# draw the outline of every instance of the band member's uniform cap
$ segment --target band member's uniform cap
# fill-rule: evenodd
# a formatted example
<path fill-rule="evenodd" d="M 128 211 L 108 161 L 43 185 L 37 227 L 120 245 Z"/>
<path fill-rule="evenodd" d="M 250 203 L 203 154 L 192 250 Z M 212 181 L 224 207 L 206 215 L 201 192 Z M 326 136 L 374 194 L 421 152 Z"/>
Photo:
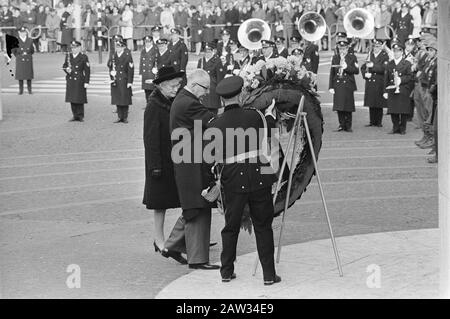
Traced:
<path fill-rule="evenodd" d="M 275 43 L 273 41 L 267 40 L 262 40 L 261 42 L 262 48 L 275 47 Z"/>

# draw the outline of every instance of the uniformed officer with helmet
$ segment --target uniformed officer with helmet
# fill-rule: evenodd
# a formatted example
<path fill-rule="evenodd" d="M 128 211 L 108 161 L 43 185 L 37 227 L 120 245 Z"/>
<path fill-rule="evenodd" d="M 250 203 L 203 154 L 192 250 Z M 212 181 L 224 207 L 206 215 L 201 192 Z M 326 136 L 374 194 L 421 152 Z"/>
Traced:
<path fill-rule="evenodd" d="M 19 81 L 19 95 L 23 95 L 24 85 L 24 80 L 27 80 L 27 85 L 28 93 L 32 95 L 32 80 L 34 76 L 33 63 L 33 58 L 34 50 L 33 43 L 32 39 L 28 37 L 28 29 L 23 26 L 18 30 L 19 35 L 18 39 L 19 39 L 18 47 L 13 49 L 12 52 L 16 58 L 16 64 L 15 79 Z"/>
<path fill-rule="evenodd" d="M 139 73 L 142 77 L 142 88 L 145 92 L 146 101 L 148 102 L 149 97 L 152 92 L 154 88 L 154 84 L 152 82 L 155 77 L 157 73 L 157 59 L 159 54 L 157 49 L 153 42 L 153 38 L 150 36 L 143 37 L 144 47 L 141 52 L 140 59 Z"/>

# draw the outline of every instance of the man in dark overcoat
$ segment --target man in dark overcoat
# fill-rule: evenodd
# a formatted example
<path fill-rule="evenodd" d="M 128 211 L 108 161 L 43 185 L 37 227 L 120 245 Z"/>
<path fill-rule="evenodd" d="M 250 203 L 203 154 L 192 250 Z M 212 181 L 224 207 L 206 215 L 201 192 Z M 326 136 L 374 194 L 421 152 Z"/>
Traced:
<path fill-rule="evenodd" d="M 28 32 L 26 27 L 22 27 L 18 30 L 19 36 L 19 46 L 11 51 L 16 59 L 16 64 L 15 79 L 19 81 L 19 95 L 23 95 L 24 85 L 24 80 L 27 80 L 27 85 L 28 93 L 32 95 L 32 80 L 34 77 L 33 63 L 33 59 L 32 55 L 34 54 L 33 40 L 28 37 Z"/>
<path fill-rule="evenodd" d="M 70 45 L 73 39 L 72 16 L 73 9 L 71 5 L 69 5 L 66 9 L 66 11 L 62 14 L 60 23 L 61 39 L 61 43 L 60 41 L 62 51 L 67 52 Z"/>
<path fill-rule="evenodd" d="M 110 74 L 114 79 L 111 85 L 111 104 L 117 106 L 118 119 L 113 123 L 128 123 L 128 113 L 129 107 L 132 103 L 132 86 L 134 74 L 134 66 L 132 56 L 130 50 L 125 50 L 126 42 L 122 40 L 115 43 L 116 51 L 108 62 Z"/>
<path fill-rule="evenodd" d="M 180 207 L 179 197 L 175 180 L 173 164 L 171 157 L 171 153 L 172 145 L 170 137 L 170 111 L 173 100 L 179 90 L 183 76 L 183 72 L 176 72 L 173 67 L 164 67 L 157 71 L 157 75 L 153 82 L 155 87 L 149 98 L 144 114 L 144 123 L 143 136 L 145 151 L 145 185 L 143 203 L 147 209 L 154 209 L 154 239 L 155 251 L 160 251 L 163 256 L 168 257 L 168 252 L 164 250 L 164 224 L 166 209 L 175 208 Z M 183 263 L 186 263 L 185 259 L 178 253 L 176 259 Z"/>
<path fill-rule="evenodd" d="M 205 70 L 209 74 L 210 78 L 210 92 L 201 98 L 202 103 L 208 108 L 210 108 L 214 113 L 220 106 L 220 97 L 216 94 L 215 89 L 217 85 L 217 71 L 216 67 L 219 62 L 219 58 L 217 55 L 216 45 L 213 41 L 205 45 L 205 53 L 204 57 L 200 58 L 197 64 L 197 68 Z"/>
<path fill-rule="evenodd" d="M 66 55 L 66 59 L 63 65 L 63 69 L 66 74 L 66 91 L 65 102 L 71 103 L 71 107 L 73 116 L 70 121 L 77 121 L 84 122 L 84 104 L 87 103 L 87 97 L 86 90 L 89 85 L 90 77 L 90 64 L 87 55 L 81 53 L 81 43 L 77 41 L 73 41 L 71 45 L 72 53 Z"/>
<path fill-rule="evenodd" d="M 333 93 L 333 111 L 337 111 L 338 114 L 339 126 L 336 131 L 341 131 L 352 132 L 352 114 L 355 110 L 354 91 L 356 91 L 356 84 L 354 75 L 359 73 L 359 68 L 357 59 L 355 55 L 348 52 L 349 44 L 347 40 L 342 39 L 337 42 L 337 48 L 338 54 L 335 54 L 332 58 L 329 81 L 329 90 L 332 95 Z"/>
<path fill-rule="evenodd" d="M 152 82 L 157 72 L 157 59 L 159 54 L 158 50 L 154 44 L 152 36 L 145 36 L 143 39 L 144 47 L 141 52 L 140 59 L 139 73 L 142 77 L 142 88 L 145 92 L 146 101 L 148 102 L 150 94 L 151 94 L 154 88 L 154 84 Z"/>
<path fill-rule="evenodd" d="M 389 60 L 387 53 L 382 49 L 383 41 L 374 38 L 373 43 L 373 49 L 368 57 L 368 59 L 361 67 L 361 73 L 365 81 L 366 79 L 365 87 L 364 106 L 369 107 L 369 124 L 365 127 L 373 126 L 382 128 L 383 108 L 387 108 L 386 101 L 382 96 L 384 92 L 384 75 L 386 66 Z"/>
<path fill-rule="evenodd" d="M 209 247 L 211 220 L 211 204 L 204 199 L 200 193 L 210 185 L 210 166 L 203 161 L 203 132 L 209 121 L 215 116 L 199 101 L 200 97 L 208 93 L 210 84 L 210 79 L 207 72 L 197 68 L 188 77 L 186 86 L 180 90 L 173 103 L 170 114 L 170 126 L 173 145 L 172 158 L 174 165 L 176 182 L 183 214 L 177 221 L 168 239 L 165 244 L 165 248 L 170 252 L 181 253 L 186 252 L 189 268 L 209 270 L 219 268 L 218 266 L 209 264 Z"/>
<path fill-rule="evenodd" d="M 393 60 L 389 61 L 386 67 L 385 78 L 384 82 L 385 90 L 383 96 L 387 101 L 388 112 L 391 116 L 393 128 L 388 134 L 406 134 L 406 125 L 408 116 L 411 112 L 410 96 L 412 89 L 411 83 L 412 77 L 411 64 L 403 58 L 404 46 L 401 42 L 393 42 L 392 47 L 394 56 Z"/>
<path fill-rule="evenodd" d="M 223 282 L 228 282 L 235 278 L 234 265 L 236 258 L 236 248 L 244 209 L 247 204 L 250 208 L 250 214 L 255 231 L 258 254 L 263 270 L 264 285 L 270 285 L 282 280 L 276 273 L 274 261 L 274 243 L 272 225 L 274 210 L 272 199 L 272 187 L 276 180 L 276 176 L 267 158 L 263 158 L 263 146 L 260 141 L 270 137 L 269 130 L 275 127 L 274 102 L 267 108 L 265 115 L 255 109 L 242 109 L 239 104 L 239 97 L 244 83 L 242 78 L 238 76 L 230 76 L 221 81 L 218 85 L 216 91 L 222 98 L 225 108 L 223 115 L 211 122 L 209 126 L 219 129 L 224 139 L 222 149 L 216 159 L 221 176 L 225 211 L 225 226 L 221 232 L 223 249 L 221 255 L 221 274 Z M 256 133 L 254 134 L 255 140 L 244 141 L 249 137 L 245 134 L 236 134 L 236 138 L 228 139 L 229 134 L 226 132 L 230 129 L 242 129 L 244 133 L 254 129 Z M 243 149 L 235 145 L 246 145 Z M 268 136 L 262 136 L 261 132 Z"/>

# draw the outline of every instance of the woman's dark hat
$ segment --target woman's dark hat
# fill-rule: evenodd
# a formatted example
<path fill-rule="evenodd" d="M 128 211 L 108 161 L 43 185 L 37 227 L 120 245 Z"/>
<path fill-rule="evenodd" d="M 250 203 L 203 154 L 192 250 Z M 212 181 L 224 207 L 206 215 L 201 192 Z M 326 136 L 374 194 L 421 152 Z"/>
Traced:
<path fill-rule="evenodd" d="M 162 82 L 174 79 L 183 77 L 186 73 L 182 71 L 176 72 L 176 71 L 172 66 L 168 66 L 166 67 L 161 67 L 158 71 L 156 77 L 153 81 L 154 84 L 158 84 Z"/>
<path fill-rule="evenodd" d="M 241 93 L 242 88 L 244 83 L 243 79 L 239 76 L 229 76 L 231 77 L 227 77 L 220 81 L 216 88 L 216 93 L 220 96 L 224 98 L 231 98 L 236 96 Z"/>

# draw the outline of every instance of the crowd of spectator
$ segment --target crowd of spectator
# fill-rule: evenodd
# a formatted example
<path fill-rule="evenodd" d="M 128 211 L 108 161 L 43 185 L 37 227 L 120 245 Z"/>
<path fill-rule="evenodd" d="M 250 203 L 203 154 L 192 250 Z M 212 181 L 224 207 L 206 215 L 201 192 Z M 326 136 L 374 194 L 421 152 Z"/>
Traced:
<path fill-rule="evenodd" d="M 272 36 L 282 36 L 288 41 L 293 36 L 299 37 L 297 22 L 304 12 L 314 11 L 322 15 L 332 35 L 341 28 L 345 13 L 352 8 L 364 8 L 371 12 L 375 19 L 375 29 L 370 37 L 385 38 L 392 36 L 387 26 L 395 27 L 395 16 L 399 14 L 401 3 L 408 4 L 412 22 L 414 27 L 413 34 L 425 26 L 435 30 L 437 23 L 437 0 L 293 0 L 262 0 L 258 2 L 243 0 L 236 1 L 222 0 L 209 0 L 202 2 L 198 0 L 156 2 L 144 0 L 80 0 L 81 6 L 81 40 L 86 51 L 98 50 L 99 40 L 106 51 L 108 46 L 107 38 L 119 33 L 127 40 L 129 48 L 137 51 L 143 46 L 142 38 L 151 32 L 151 26 L 159 25 L 163 27 L 161 37 L 167 37 L 170 29 L 176 27 L 182 30 L 187 45 L 193 51 L 201 44 L 207 43 L 220 38 L 220 32 L 224 27 L 230 30 L 232 39 L 237 40 L 238 24 L 250 18 L 259 18 L 268 22 L 272 30 Z M 36 49 L 42 52 L 54 52 L 61 46 L 63 29 L 68 29 L 74 32 L 74 27 L 77 23 L 72 0 L 61 1 L 53 6 L 50 0 L 38 0 L 34 2 L 17 0 L 0 3 L 0 27 L 19 27 L 24 25 L 30 30 L 35 28 L 33 35 L 37 36 L 40 32 L 34 27 L 41 26 L 42 30 L 39 38 L 35 40 Z M 327 33 L 318 44 L 320 48 L 325 50 L 334 45 Z M 367 52 L 369 40 L 361 39 L 355 48 L 355 52 Z M 5 28 L 0 34 L 14 31 Z M 100 23 L 103 27 L 97 28 Z"/>

